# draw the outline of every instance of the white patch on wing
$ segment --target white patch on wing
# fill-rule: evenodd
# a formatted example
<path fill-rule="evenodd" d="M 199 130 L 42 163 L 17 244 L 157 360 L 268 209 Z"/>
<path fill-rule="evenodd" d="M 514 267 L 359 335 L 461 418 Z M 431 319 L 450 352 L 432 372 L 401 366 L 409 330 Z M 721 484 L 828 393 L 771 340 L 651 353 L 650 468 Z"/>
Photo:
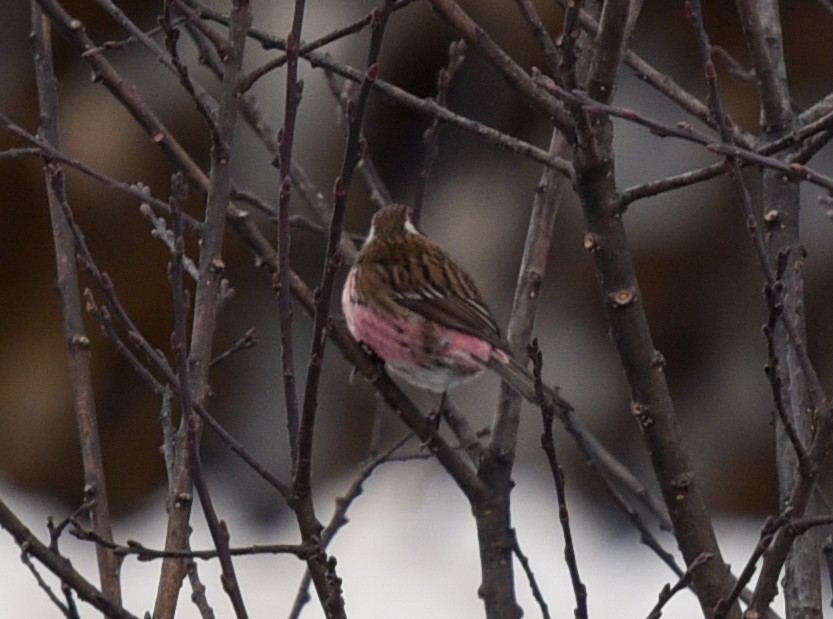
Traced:
<path fill-rule="evenodd" d="M 424 297 L 431 298 L 440 299 L 446 297 L 444 292 L 429 284 L 427 286 L 420 290 L 420 292 Z"/>

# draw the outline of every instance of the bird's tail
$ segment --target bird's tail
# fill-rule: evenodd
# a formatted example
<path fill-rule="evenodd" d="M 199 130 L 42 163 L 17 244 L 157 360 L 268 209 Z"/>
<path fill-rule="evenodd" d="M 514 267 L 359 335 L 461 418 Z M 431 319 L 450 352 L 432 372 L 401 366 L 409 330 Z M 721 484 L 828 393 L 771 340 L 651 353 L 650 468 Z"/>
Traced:
<path fill-rule="evenodd" d="M 487 367 L 495 372 L 520 395 L 528 401 L 539 406 L 543 403 L 553 405 L 558 416 L 572 410 L 572 406 L 558 394 L 558 390 L 542 384 L 543 402 L 536 391 L 533 375 L 506 354 L 504 359 L 492 355 L 487 363 Z"/>

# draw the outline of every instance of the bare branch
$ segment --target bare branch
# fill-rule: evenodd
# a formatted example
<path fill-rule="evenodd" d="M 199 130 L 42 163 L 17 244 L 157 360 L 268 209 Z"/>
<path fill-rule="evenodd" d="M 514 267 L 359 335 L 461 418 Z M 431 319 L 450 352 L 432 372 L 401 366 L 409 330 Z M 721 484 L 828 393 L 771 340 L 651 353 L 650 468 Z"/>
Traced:
<path fill-rule="evenodd" d="M 62 210 L 66 202 L 66 182 L 62 166 L 47 161 L 44 169 L 55 253 L 58 291 L 68 352 L 69 366 L 73 405 L 79 436 L 84 472 L 84 501 L 91 505 L 89 512 L 94 531 L 105 539 L 112 539 L 112 527 L 92 381 L 90 340 L 84 328 L 77 268 L 75 239 Z M 40 132 L 45 142 L 60 149 L 58 109 L 58 86 L 53 67 L 50 24 L 34 1 L 32 7 L 32 41 L 41 121 Z M 97 553 L 99 576 L 103 592 L 116 604 L 121 603 L 120 564 L 118 558 L 105 548 L 98 548 Z"/>
<path fill-rule="evenodd" d="M 768 518 L 761 528 L 759 541 L 736 582 L 732 590 L 726 598 L 720 600 L 714 610 L 714 619 L 723 619 L 742 590 L 749 583 L 756 568 L 757 561 L 767 552 L 772 542 L 774 534 L 788 522 L 788 511 L 777 518 Z"/>
<path fill-rule="evenodd" d="M 365 484 L 377 468 L 386 462 L 414 436 L 410 431 L 386 449 L 380 453 L 373 456 L 364 463 L 344 493 L 336 498 L 334 511 L 329 522 L 323 529 L 321 533 L 321 546 L 326 549 L 340 529 L 348 523 L 347 512 L 355 500 L 363 493 Z M 309 599 L 308 589 L 311 579 L 310 572 L 307 571 L 299 585 L 293 605 L 289 615 L 289 619 L 298 619 L 303 608 Z"/>
<path fill-rule="evenodd" d="M 611 148 L 612 127 L 609 119 L 600 119 L 593 127 L 593 134 L 580 139 L 574 162 L 576 169 L 576 189 L 583 206 L 587 227 L 584 246 L 593 255 L 612 336 L 631 390 L 631 411 L 640 426 L 673 526 L 677 541 L 687 565 L 691 565 L 703 552 L 713 555 L 713 559 L 693 573 L 693 580 L 702 609 L 707 613 L 732 584 L 730 573 L 722 557 L 694 472 L 693 463 L 682 442 L 681 432 L 663 370 L 663 357 L 655 349 L 642 298 L 631 251 L 617 206 L 618 198 L 614 173 L 614 156 Z M 590 71 L 590 96 L 605 102 L 611 95 L 616 68 L 610 63 L 621 52 L 625 26 L 624 19 L 615 21 L 611 12 L 605 21 L 610 42 L 594 61 Z M 740 609 L 736 606 L 731 617 L 740 618 Z M 620 7 L 618 14 L 626 15 Z"/>
<path fill-rule="evenodd" d="M 280 173 L 280 187 L 277 229 L 278 268 L 273 282 L 277 295 L 281 345 L 282 382 L 284 390 L 285 410 L 293 473 L 299 462 L 299 436 L 300 414 L 296 387 L 293 339 L 293 315 L 291 298 L 289 261 L 290 249 L 289 206 L 291 184 L 290 175 L 298 106 L 300 102 L 303 84 L 298 82 L 298 48 L 300 44 L 305 6 L 304 0 L 295 0 L 292 27 L 286 41 L 286 88 L 284 104 L 284 125 L 278 136 L 278 155 L 275 161 Z"/>
<path fill-rule="evenodd" d="M 712 559 L 712 555 L 707 553 L 703 553 L 693 561 L 685 572 L 674 586 L 666 585 L 659 594 L 659 598 L 657 603 L 648 615 L 648 619 L 659 619 L 662 614 L 662 610 L 667 603 L 672 599 L 675 594 L 689 587 L 691 584 L 694 571 L 704 564 Z"/>
<path fill-rule="evenodd" d="M 92 542 L 110 549 L 119 557 L 135 556 L 138 561 L 145 562 L 166 558 L 175 558 L 209 560 L 217 558 L 220 554 L 217 549 L 203 550 L 167 550 L 150 548 L 134 540 L 128 539 L 125 544 L 119 544 L 101 538 L 94 531 L 84 528 L 79 522 L 73 522 L 73 527 L 70 531 L 71 535 L 79 539 Z M 245 547 L 236 547 L 228 549 L 230 556 L 241 556 L 290 554 L 302 559 L 307 557 L 314 550 L 310 547 L 304 545 L 286 544 L 255 544 Z"/>
<path fill-rule="evenodd" d="M 513 538 L 513 552 L 521 565 L 524 572 L 526 574 L 529 585 L 535 599 L 539 606 L 543 619 L 550 619 L 549 608 L 544 599 L 536 578 L 532 570 L 528 559 L 520 547 L 517 537 L 517 532 L 513 529 L 511 533 Z"/>
<path fill-rule="evenodd" d="M 213 539 L 220 553 L 224 584 L 238 617 L 246 617 L 246 612 L 227 551 L 229 538 L 213 510 L 207 488 L 200 472 L 199 442 L 202 426 L 201 417 L 192 415 L 192 405 L 204 406 L 208 392 L 208 375 L 212 353 L 212 347 L 223 291 L 222 276 L 223 270 L 222 249 L 226 212 L 230 197 L 231 185 L 229 164 L 239 106 L 236 90 L 243 59 L 247 30 L 252 18 L 247 0 L 234 0 L 227 52 L 224 56 L 225 70 L 220 104 L 212 128 L 211 164 L 198 266 L 200 276 L 196 286 L 190 344 L 187 349 L 187 361 L 184 351 L 178 356 L 178 372 L 183 413 L 179 433 L 186 441 L 181 441 L 177 450 L 171 492 L 173 509 L 169 517 L 165 550 L 185 549 L 190 531 L 189 523 L 191 502 L 180 498 L 191 496 L 193 484 L 197 484 L 200 499 Z M 154 614 L 163 617 L 173 616 L 181 583 L 185 575 L 185 562 L 167 558 L 163 562 Z M 173 283 L 175 306 L 179 308 L 177 341 L 180 346 L 186 346 L 184 306 L 181 296 L 181 283 Z"/>
<path fill-rule="evenodd" d="M 414 220 L 415 225 L 419 225 L 421 214 L 425 199 L 428 180 L 439 151 L 438 143 L 439 135 L 439 120 L 435 117 L 423 135 L 423 143 L 425 147 L 425 152 L 417 184 L 413 206 Z M 446 107 L 448 89 L 453 79 L 465 60 L 466 46 L 465 41 L 461 39 L 453 42 L 449 45 L 447 65 L 439 70 L 437 77 L 437 90 L 434 100 L 441 106 Z"/>
<path fill-rule="evenodd" d="M 564 551 L 565 559 L 570 575 L 577 607 L 574 612 L 576 619 L 587 619 L 588 615 L 586 587 L 582 581 L 579 572 L 568 512 L 563 471 L 558 462 L 554 436 L 552 427 L 555 416 L 554 407 L 550 404 L 544 403 L 540 406 L 544 429 L 541 438 L 541 445 L 546 454 L 556 490 L 559 514 L 565 545 Z M 529 348 L 529 353 L 533 366 L 533 372 L 536 382 L 536 388 L 543 403 L 543 385 L 541 381 L 542 363 L 542 355 L 537 340 L 533 340 Z"/>
<path fill-rule="evenodd" d="M 372 84 L 372 88 L 403 107 L 432 118 L 439 118 L 442 122 L 471 133 L 495 145 L 553 168 L 566 177 L 572 177 L 572 164 L 561 158 L 552 158 L 542 149 L 461 115 L 452 112 L 446 108 L 438 105 L 433 99 L 417 97 L 390 83 L 378 78 Z M 319 67 L 359 84 L 364 80 L 363 71 L 333 61 L 328 55 L 317 52 L 310 52 L 301 56 L 313 67 Z M 285 42 L 269 33 L 252 28 L 248 34 L 266 47 L 272 47 L 285 50 Z M 222 22 L 228 21 L 214 12 L 204 10 L 205 17 Z"/>
<path fill-rule="evenodd" d="M 450 23 L 460 35 L 464 37 L 471 48 L 476 51 L 495 68 L 498 72 L 528 103 L 536 108 L 542 113 L 570 139 L 573 131 L 572 124 L 566 111 L 560 104 L 538 88 L 528 74 L 501 48 L 495 43 L 493 39 L 474 22 L 454 0 L 431 0 L 432 5 L 438 13 Z"/>
<path fill-rule="evenodd" d="M 113 619 L 137 619 L 137 618 L 96 588 L 74 569 L 68 560 L 45 545 L 23 524 L 2 500 L 0 500 L 0 526 L 10 533 L 20 547 L 22 552 L 36 559 L 66 584 L 83 600 Z"/>

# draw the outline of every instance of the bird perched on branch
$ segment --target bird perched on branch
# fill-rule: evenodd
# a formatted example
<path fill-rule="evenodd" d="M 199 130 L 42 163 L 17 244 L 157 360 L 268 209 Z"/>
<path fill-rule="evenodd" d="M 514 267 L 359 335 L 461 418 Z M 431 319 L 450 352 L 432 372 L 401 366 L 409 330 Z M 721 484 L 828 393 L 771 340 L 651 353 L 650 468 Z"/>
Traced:
<path fill-rule="evenodd" d="M 390 370 L 416 386 L 443 394 L 453 387 L 478 375 L 488 366 L 528 401 L 539 402 L 532 376 L 514 360 L 491 312 L 484 302 L 472 279 L 448 253 L 416 229 L 411 220 L 409 209 L 402 204 L 390 204 L 374 214 L 369 234 L 348 275 L 342 292 L 342 307 L 350 333 L 382 359 Z M 560 407 L 565 404 L 550 388 L 544 388 L 545 397 Z"/>

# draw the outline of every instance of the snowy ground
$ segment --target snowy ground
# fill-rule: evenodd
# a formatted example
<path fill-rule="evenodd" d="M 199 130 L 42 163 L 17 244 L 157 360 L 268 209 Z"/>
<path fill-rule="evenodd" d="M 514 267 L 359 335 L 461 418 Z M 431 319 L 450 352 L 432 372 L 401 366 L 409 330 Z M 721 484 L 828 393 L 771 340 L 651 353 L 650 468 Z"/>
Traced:
<path fill-rule="evenodd" d="M 348 616 L 362 618 L 439 619 L 483 616 L 482 604 L 477 597 L 479 570 L 473 525 L 468 507 L 457 489 L 434 471 L 432 464 L 411 463 L 381 467 L 350 511 L 350 523 L 343 529 L 332 546 L 343 582 Z M 649 613 L 663 584 L 677 579 L 645 546 L 641 546 L 635 531 L 596 525 L 580 501 L 573 500 L 570 507 L 579 567 L 588 590 L 590 617 L 644 618 Z M 530 558 L 553 617 L 572 617 L 573 596 L 562 558 L 563 547 L 551 490 L 521 483 L 515 491 L 514 521 L 524 551 Z M 291 606 L 303 568 L 297 560 L 287 556 L 239 557 L 235 565 L 251 618 L 284 617 Z M 0 597 L 0 618 L 29 619 L 60 616 L 19 559 L 19 550 L 7 533 L 0 530 L 0 571 L 3 575 L 4 593 Z M 231 523 L 233 545 L 296 541 L 291 523 L 245 526 L 245 514 L 217 496 L 220 515 Z M 159 565 L 127 559 L 123 571 L 125 606 L 139 617 L 152 608 Z M 721 520 L 718 525 L 719 540 L 728 560 L 739 570 L 755 544 L 760 520 Z M 151 547 L 159 547 L 165 531 L 159 496 L 147 509 L 117 523 L 116 534 L 122 543 L 128 535 Z M 0 495 L 37 534 L 45 533 L 45 516 L 63 516 L 59 507 L 0 485 Z M 219 583 L 215 562 L 202 563 L 198 565 L 217 618 L 234 616 Z M 61 548 L 89 579 L 96 580 L 91 548 L 66 536 Z M 701 617 L 693 595 L 684 591 L 665 608 L 664 617 Z M 518 573 L 518 591 L 526 617 L 541 617 L 522 574 Z M 209 548 L 211 543 L 196 510 L 193 548 Z M 199 617 L 186 591 L 181 598 L 179 618 Z M 320 504 L 321 514 L 328 514 L 334 497 L 345 486 L 336 483 Z M 302 616 L 316 619 L 323 615 L 313 601 Z M 99 616 L 92 608 L 80 602 L 82 618 Z M 58 582 L 41 569 L 59 595 Z M 666 548 L 674 549 L 666 537 Z"/>

